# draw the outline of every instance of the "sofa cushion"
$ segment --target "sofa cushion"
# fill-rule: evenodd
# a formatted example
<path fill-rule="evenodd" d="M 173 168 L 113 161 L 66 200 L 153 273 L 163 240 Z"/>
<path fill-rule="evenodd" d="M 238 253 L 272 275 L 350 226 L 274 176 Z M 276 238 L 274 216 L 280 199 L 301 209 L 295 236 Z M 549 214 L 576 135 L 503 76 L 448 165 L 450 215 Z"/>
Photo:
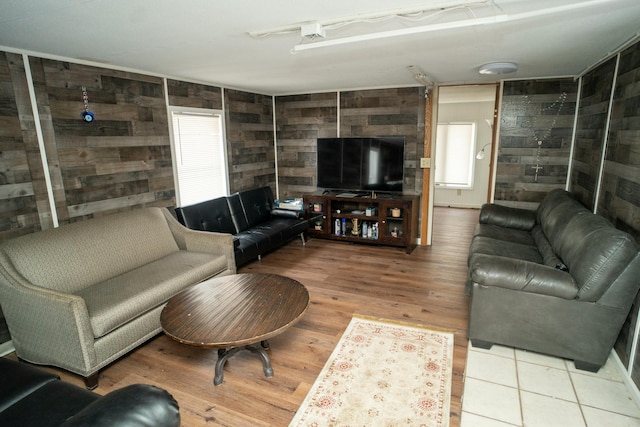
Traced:
<path fill-rule="evenodd" d="M 494 224 L 498 226 L 512 229 L 529 230 L 536 224 L 536 218 L 535 211 L 504 206 L 496 204 L 486 204 L 482 206 L 478 221 L 482 224 Z"/>
<path fill-rule="evenodd" d="M 226 197 L 222 197 L 215 199 L 206 201 L 192 205 L 183 207 L 179 207 L 175 209 L 179 221 L 188 228 L 196 230 L 218 232 L 236 234 L 236 229 L 231 214 Z"/>
<path fill-rule="evenodd" d="M 474 232 L 474 237 L 479 236 L 495 239 L 497 240 L 513 242 L 533 246 L 535 242 L 530 232 L 520 229 L 514 229 L 492 224 L 483 224 L 481 223 L 476 225 Z"/>
<path fill-rule="evenodd" d="M 273 206 L 273 194 L 271 188 L 267 186 L 253 189 L 244 191 L 238 193 L 247 221 L 248 227 L 252 227 L 260 224 L 270 219 Z"/>
<path fill-rule="evenodd" d="M 85 302 L 90 318 L 91 325 L 95 338 L 102 337 L 120 326 L 158 306 L 188 286 L 198 283 L 226 269 L 228 260 L 222 256 L 216 257 L 210 254 L 194 252 L 179 251 L 121 275 L 76 292 Z"/>
<path fill-rule="evenodd" d="M 505 241 L 501 241 L 486 237 L 478 236 L 473 238 L 470 247 L 468 265 L 472 265 L 473 257 L 477 254 L 481 254 L 504 257 L 522 260 L 542 264 L 542 257 L 535 246 Z"/>
<path fill-rule="evenodd" d="M 567 267 L 562 261 L 555 253 L 550 243 L 544 234 L 540 225 L 537 225 L 532 229 L 531 234 L 535 242 L 537 248 L 542 257 L 544 264 L 551 267 L 564 271 L 567 271 Z"/>
<path fill-rule="evenodd" d="M 630 235 L 614 227 L 604 218 L 594 214 L 575 216 L 567 225 L 563 233 L 564 238 L 558 243 L 557 252 L 569 269 L 580 289 L 578 295 L 579 299 L 592 302 L 598 300 L 609 288 L 614 281 L 637 255 L 639 249 L 637 244 Z"/>
<path fill-rule="evenodd" d="M 237 233 L 239 233 L 250 228 L 238 193 L 236 193 L 227 197 L 227 201 L 231 216 L 233 222 Z"/>
<path fill-rule="evenodd" d="M 178 247 L 160 208 L 143 208 L 71 224 L 5 241 L 0 247 L 17 271 L 29 281 L 45 288 L 73 293 L 89 286 L 97 284 L 178 251 Z"/>

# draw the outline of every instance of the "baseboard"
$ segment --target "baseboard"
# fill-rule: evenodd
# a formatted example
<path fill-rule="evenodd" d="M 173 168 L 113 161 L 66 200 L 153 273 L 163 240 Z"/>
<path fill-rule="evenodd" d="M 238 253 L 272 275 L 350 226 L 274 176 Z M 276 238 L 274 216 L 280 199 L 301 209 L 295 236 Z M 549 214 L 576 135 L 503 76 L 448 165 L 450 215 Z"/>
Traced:
<path fill-rule="evenodd" d="M 630 376 L 615 350 L 612 351 L 613 358 L 617 367 L 620 372 L 624 382 L 632 398 L 636 404 L 640 407 L 640 391 L 637 386 L 633 381 Z"/>
<path fill-rule="evenodd" d="M 434 207 L 454 208 L 471 209 L 478 209 L 482 208 L 476 204 L 452 203 L 450 203 L 452 204 L 434 204 Z"/>
<path fill-rule="evenodd" d="M 4 356 L 10 353 L 15 351 L 12 341 L 9 341 L 4 343 L 0 344 L 0 357 Z"/>

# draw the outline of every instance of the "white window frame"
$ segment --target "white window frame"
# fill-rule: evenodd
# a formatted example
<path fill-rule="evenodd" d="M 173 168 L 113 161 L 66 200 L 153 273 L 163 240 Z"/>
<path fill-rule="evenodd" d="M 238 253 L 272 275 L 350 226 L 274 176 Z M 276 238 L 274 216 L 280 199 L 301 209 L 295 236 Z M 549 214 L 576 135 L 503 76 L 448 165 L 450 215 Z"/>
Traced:
<path fill-rule="evenodd" d="M 180 207 L 197 203 L 219 197 L 229 195 L 228 157 L 227 153 L 225 127 L 224 112 L 220 110 L 185 107 L 168 106 L 168 118 L 173 161 L 174 165 L 174 177 L 176 193 L 176 205 Z M 186 116 L 201 116 L 218 117 L 219 119 L 221 146 L 213 147 L 210 154 L 223 157 L 212 161 L 210 165 L 219 167 L 219 175 L 214 172 L 209 176 L 205 175 L 195 176 L 193 178 L 194 185 L 199 185 L 200 195 L 195 191 L 185 189 L 185 177 L 188 181 L 188 176 L 183 174 L 184 170 L 183 163 L 183 148 L 180 141 L 176 141 L 176 130 L 174 124 L 174 114 L 178 114 Z M 224 177 L 224 182 L 216 192 L 213 186 L 209 187 L 205 184 L 195 184 L 199 181 L 210 179 L 214 181 L 216 176 Z M 206 163 L 199 166 L 207 167 Z M 218 194 L 221 192 L 225 194 Z"/>
<path fill-rule="evenodd" d="M 465 189 L 469 190 L 473 189 L 474 183 L 475 152 L 477 144 L 477 122 L 449 122 L 449 123 L 437 123 L 436 142 L 435 177 L 435 185 L 437 188 L 460 189 Z M 454 174 L 458 179 L 456 180 L 446 176 L 446 171 L 452 168 L 459 170 Z M 468 134 L 462 138 L 468 137 L 468 140 L 460 140 L 461 134 Z M 467 128 L 466 132 L 456 131 L 456 128 L 460 129 Z"/>

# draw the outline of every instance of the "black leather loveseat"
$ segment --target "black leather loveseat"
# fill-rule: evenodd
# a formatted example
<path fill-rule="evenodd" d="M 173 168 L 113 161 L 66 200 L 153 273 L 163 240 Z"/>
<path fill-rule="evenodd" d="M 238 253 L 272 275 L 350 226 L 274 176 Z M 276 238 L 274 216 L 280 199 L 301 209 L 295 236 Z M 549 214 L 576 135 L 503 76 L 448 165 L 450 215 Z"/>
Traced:
<path fill-rule="evenodd" d="M 178 427 L 180 423 L 179 407 L 174 398 L 166 391 L 151 385 L 141 384 L 130 385 L 102 396 L 72 384 L 61 381 L 58 376 L 28 364 L 5 358 L 0 358 L 0 426 L 27 427 Z"/>
<path fill-rule="evenodd" d="M 564 190 L 553 190 L 547 194 L 535 212 L 492 204 L 483 205 L 469 252 L 469 290 L 471 297 L 469 335 L 472 345 L 487 348 L 495 343 L 574 360 L 575 368 L 596 371 L 606 362 L 640 287 L 640 254 L 638 244 L 629 234 L 617 229 L 604 218 L 591 212 Z"/>
<path fill-rule="evenodd" d="M 301 236 L 304 243 L 304 233 L 308 228 L 308 221 L 302 218 L 302 212 L 274 209 L 274 203 L 273 192 L 269 186 L 234 193 L 229 196 L 219 198 L 188 206 L 176 208 L 176 215 L 179 221 L 188 228 L 196 230 L 226 233 L 232 234 L 234 238 L 234 249 L 236 266 L 242 265 L 252 260 L 259 259 L 261 255 L 276 248 L 296 236 Z"/>

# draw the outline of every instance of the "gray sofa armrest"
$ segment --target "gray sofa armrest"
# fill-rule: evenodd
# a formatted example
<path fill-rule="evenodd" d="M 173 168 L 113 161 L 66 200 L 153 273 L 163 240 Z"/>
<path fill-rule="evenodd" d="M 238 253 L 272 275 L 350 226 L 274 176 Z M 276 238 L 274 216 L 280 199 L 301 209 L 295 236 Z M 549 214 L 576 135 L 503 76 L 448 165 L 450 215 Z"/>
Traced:
<path fill-rule="evenodd" d="M 481 209 L 479 217 L 479 222 L 482 224 L 492 224 L 508 228 L 524 230 L 531 230 L 536 224 L 536 212 L 529 210 L 516 208 L 494 204 L 484 204 Z"/>
<path fill-rule="evenodd" d="M 191 230 L 182 225 L 171 213 L 168 209 L 163 209 L 164 214 L 170 229 L 180 249 L 185 250 L 215 254 L 225 256 L 227 260 L 227 265 L 231 274 L 235 274 L 236 270 L 233 235 L 225 233 Z"/>
<path fill-rule="evenodd" d="M 579 290 L 572 276 L 566 272 L 552 267 L 527 261 L 503 257 L 480 254 L 476 254 L 473 258 L 470 267 L 471 281 L 482 286 L 492 286 L 540 294 L 567 299 L 575 299 Z"/>
<path fill-rule="evenodd" d="M 43 288 L 32 284 L 13 268 L 9 260 L 4 257 L 0 260 L 0 279 L 7 284 L 0 286 L 0 298 L 3 302 L 3 311 L 10 327 L 14 345 L 20 357 L 30 362 L 52 364 L 82 375 L 88 375 L 91 367 L 96 365 L 97 359 L 93 345 L 94 339 L 87 308 L 83 299 L 75 295 Z M 41 357 L 46 353 L 46 358 Z M 39 348 L 37 352 L 32 351 Z"/>

